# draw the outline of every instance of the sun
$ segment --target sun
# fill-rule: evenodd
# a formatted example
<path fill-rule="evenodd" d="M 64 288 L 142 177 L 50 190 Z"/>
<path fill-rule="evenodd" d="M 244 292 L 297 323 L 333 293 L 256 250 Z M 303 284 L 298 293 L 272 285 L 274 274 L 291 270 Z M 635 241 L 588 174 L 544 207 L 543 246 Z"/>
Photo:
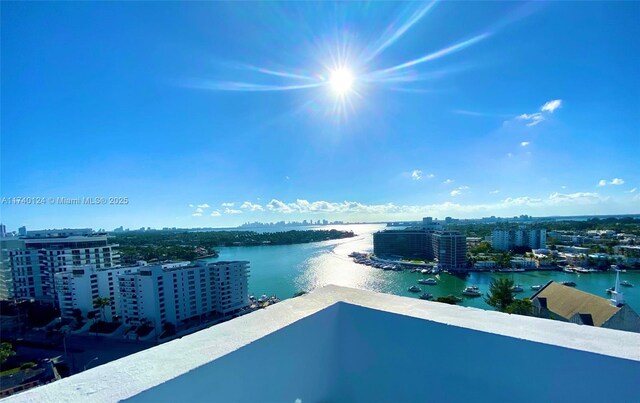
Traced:
<path fill-rule="evenodd" d="M 353 86 L 354 78 L 353 74 L 349 69 L 345 68 L 339 68 L 331 72 L 329 83 L 333 92 L 338 96 L 342 96 L 351 91 Z"/>

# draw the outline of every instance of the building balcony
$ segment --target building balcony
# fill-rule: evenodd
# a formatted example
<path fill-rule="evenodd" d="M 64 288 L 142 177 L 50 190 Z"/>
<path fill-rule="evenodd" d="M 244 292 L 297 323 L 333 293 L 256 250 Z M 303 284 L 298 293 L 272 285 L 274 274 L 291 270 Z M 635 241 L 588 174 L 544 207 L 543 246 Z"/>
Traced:
<path fill-rule="evenodd" d="M 640 368 L 640 334 L 481 310 L 334 286 L 327 286 L 304 296 L 292 299 L 50 384 L 10 397 L 6 401 L 113 401 L 144 402 L 213 400 L 228 402 L 307 402 L 330 401 L 369 402 L 445 401 L 452 402 L 489 401 L 636 401 Z"/>

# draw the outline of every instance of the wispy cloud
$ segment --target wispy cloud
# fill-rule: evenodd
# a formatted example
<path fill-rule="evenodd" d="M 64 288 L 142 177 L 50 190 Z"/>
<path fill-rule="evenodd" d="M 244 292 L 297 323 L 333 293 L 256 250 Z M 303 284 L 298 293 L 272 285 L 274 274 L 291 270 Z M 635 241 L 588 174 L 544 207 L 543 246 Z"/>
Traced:
<path fill-rule="evenodd" d="M 204 208 L 202 209 L 210 208 L 210 206 L 206 203 L 202 204 L 201 204 L 196 207 L 200 208 Z"/>
<path fill-rule="evenodd" d="M 527 113 L 519 115 L 515 118 L 518 120 L 523 120 L 527 122 L 526 125 L 530 127 L 534 126 L 538 124 L 543 121 L 544 121 L 544 116 L 540 113 L 525 114 Z"/>
<path fill-rule="evenodd" d="M 524 141 L 519 144 L 523 147 L 528 147 L 526 146 L 530 145 L 530 142 L 526 141 Z"/>
<path fill-rule="evenodd" d="M 454 180 L 452 179 L 445 179 L 447 180 L 443 181 L 443 184 L 450 184 L 454 182 Z"/>
<path fill-rule="evenodd" d="M 496 194 L 500 192 L 500 190 L 496 190 L 498 189 L 488 192 L 491 194 Z"/>
<path fill-rule="evenodd" d="M 450 192 L 450 196 L 454 197 L 458 196 L 462 194 L 464 190 L 468 190 L 470 188 L 467 186 L 460 186 Z"/>
<path fill-rule="evenodd" d="M 597 185 L 598 187 L 602 187 L 608 185 L 612 185 L 617 186 L 622 185 L 626 182 L 623 179 L 619 178 L 614 178 L 607 182 L 607 180 L 603 179 L 600 180 Z"/>
<path fill-rule="evenodd" d="M 196 212 L 192 214 L 192 216 L 197 217 L 202 216 L 202 212 Z"/>
<path fill-rule="evenodd" d="M 562 100 L 558 99 L 554 100 L 552 100 L 545 103 L 541 108 L 541 112 L 546 112 L 553 113 L 556 109 L 560 108 L 562 104 Z"/>
<path fill-rule="evenodd" d="M 517 121 L 524 121 L 527 127 L 531 127 L 537 125 L 545 120 L 547 115 L 553 113 L 556 109 L 560 108 L 562 104 L 562 100 L 556 99 L 547 102 L 541 106 L 538 112 L 528 113 L 524 113 L 519 115 L 514 118 Z M 505 124 L 509 123 L 511 121 L 506 121 Z"/>
<path fill-rule="evenodd" d="M 421 180 L 422 178 L 422 171 L 420 170 L 413 170 L 411 174 L 411 178 L 414 180 Z"/>
<path fill-rule="evenodd" d="M 635 193 L 637 190 L 637 188 L 635 187 L 627 191 L 627 193 Z"/>
<path fill-rule="evenodd" d="M 210 214 L 210 216 L 214 217 L 218 217 L 222 215 L 221 214 L 218 210 L 213 210 Z"/>
<path fill-rule="evenodd" d="M 233 209 L 229 208 L 226 208 L 224 211 L 225 214 L 241 214 L 242 212 L 242 210 Z"/>
<path fill-rule="evenodd" d="M 223 207 L 232 207 L 236 204 L 233 202 L 224 202 L 220 205 Z"/>

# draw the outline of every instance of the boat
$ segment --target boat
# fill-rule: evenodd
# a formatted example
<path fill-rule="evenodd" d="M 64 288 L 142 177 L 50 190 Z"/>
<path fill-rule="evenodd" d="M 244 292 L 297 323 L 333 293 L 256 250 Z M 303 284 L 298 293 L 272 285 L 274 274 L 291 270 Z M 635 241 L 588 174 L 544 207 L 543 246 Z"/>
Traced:
<path fill-rule="evenodd" d="M 423 293 L 419 298 L 423 300 L 433 300 L 434 298 L 432 294 L 430 293 Z"/>
<path fill-rule="evenodd" d="M 411 292 L 415 293 L 420 292 L 421 292 L 421 289 L 419 287 L 415 286 L 412 286 L 408 288 L 408 291 Z"/>
<path fill-rule="evenodd" d="M 622 280 L 624 281 L 620 282 L 620 285 L 627 287 L 634 287 L 632 286 L 634 285 L 626 280 Z"/>
<path fill-rule="evenodd" d="M 530 287 L 531 289 L 536 291 L 541 289 L 544 286 L 540 285 L 533 285 Z"/>
<path fill-rule="evenodd" d="M 468 286 L 462 291 L 462 295 L 473 297 L 477 297 L 482 295 L 477 286 Z"/>
<path fill-rule="evenodd" d="M 566 267 L 563 270 L 563 271 L 568 273 L 572 273 L 574 272 L 572 268 Z"/>
<path fill-rule="evenodd" d="M 523 292 L 525 290 L 519 285 L 515 285 L 511 287 L 511 291 L 515 293 Z"/>
<path fill-rule="evenodd" d="M 561 284 L 566 285 L 564 286 L 575 287 L 576 285 L 576 283 L 572 281 L 563 281 L 565 282 L 561 282 Z"/>
<path fill-rule="evenodd" d="M 429 274 L 429 270 L 427 269 L 422 269 L 421 272 L 423 274 Z"/>
<path fill-rule="evenodd" d="M 416 273 L 417 271 L 417 269 L 412 269 L 411 268 L 410 273 Z"/>
<path fill-rule="evenodd" d="M 427 285 L 437 285 L 437 281 L 433 278 L 429 278 L 427 279 L 422 279 L 418 280 L 419 285 L 420 284 Z"/>
<path fill-rule="evenodd" d="M 609 294 L 613 294 L 611 293 L 615 291 L 615 287 L 611 287 L 607 289 L 606 288 L 606 293 Z"/>

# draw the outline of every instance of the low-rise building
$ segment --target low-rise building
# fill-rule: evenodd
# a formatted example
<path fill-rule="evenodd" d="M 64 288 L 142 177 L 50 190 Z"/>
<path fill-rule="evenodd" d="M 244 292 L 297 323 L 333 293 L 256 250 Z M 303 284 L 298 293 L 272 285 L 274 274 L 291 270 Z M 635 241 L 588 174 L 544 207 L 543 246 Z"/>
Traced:
<path fill-rule="evenodd" d="M 488 270 L 493 269 L 497 267 L 497 262 L 492 260 L 486 260 L 482 261 L 478 261 L 474 263 L 474 269 L 483 270 Z"/>
<path fill-rule="evenodd" d="M 551 281 L 531 297 L 536 316 L 585 325 L 635 332 L 640 332 L 640 316 L 628 306 L 624 304 L 622 293 L 618 293 L 614 300 L 610 300 Z"/>

